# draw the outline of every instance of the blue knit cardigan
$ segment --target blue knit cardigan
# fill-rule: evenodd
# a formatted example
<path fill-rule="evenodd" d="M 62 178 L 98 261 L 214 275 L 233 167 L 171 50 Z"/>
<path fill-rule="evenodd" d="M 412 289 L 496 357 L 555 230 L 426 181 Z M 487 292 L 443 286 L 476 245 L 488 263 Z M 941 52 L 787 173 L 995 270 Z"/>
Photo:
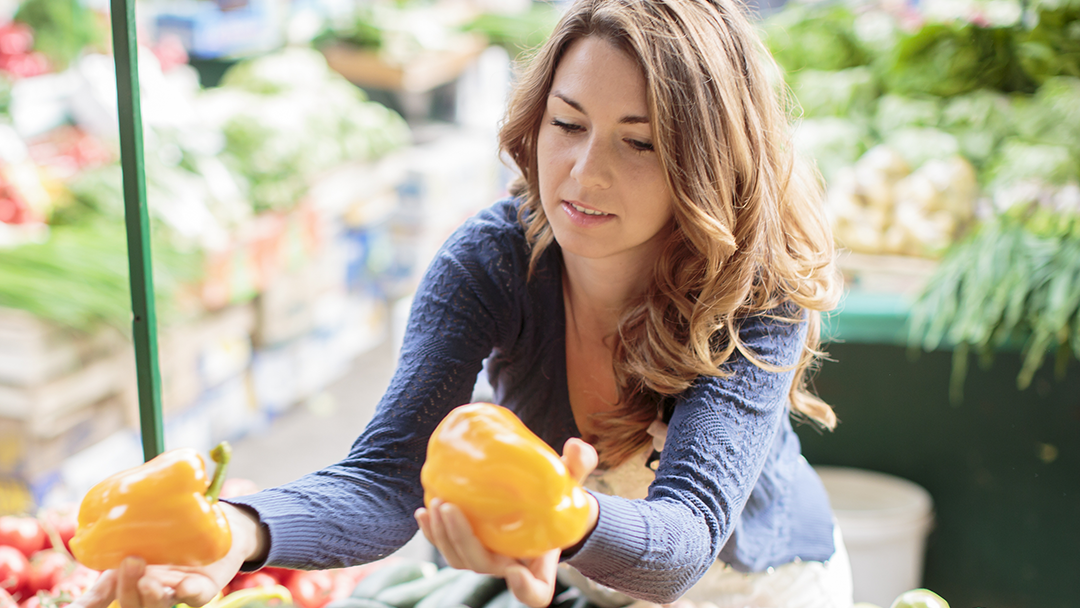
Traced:
<path fill-rule="evenodd" d="M 254 508 L 271 537 L 267 565 L 304 569 L 334 568 L 380 559 L 401 548 L 418 530 L 412 513 L 423 504 L 420 476 L 429 435 L 449 410 L 468 401 L 485 358 L 497 402 L 508 407 L 558 452 L 568 438 L 580 436 L 570 408 L 565 365 L 565 324 L 559 247 L 553 244 L 544 253 L 531 280 L 526 281 L 529 255 L 522 227 L 517 220 L 518 199 L 504 199 L 470 219 L 449 238 L 431 264 L 415 296 L 396 372 L 371 421 L 342 461 L 290 483 L 229 501 Z M 639 501 L 597 494 L 600 521 L 588 539 L 567 561 L 591 579 L 632 596 L 659 603 L 671 602 L 687 590 L 717 558 L 742 571 L 759 571 L 798 559 L 824 561 L 834 553 L 832 513 L 823 486 L 804 458 L 789 419 L 789 390 L 794 372 L 768 372 L 752 364 L 736 351 L 725 365 L 729 377 L 701 377 L 673 401 L 666 443 L 648 497 Z M 746 345 L 769 363 L 790 367 L 801 355 L 807 324 L 778 321 L 764 315 L 746 319 L 739 333 Z"/>

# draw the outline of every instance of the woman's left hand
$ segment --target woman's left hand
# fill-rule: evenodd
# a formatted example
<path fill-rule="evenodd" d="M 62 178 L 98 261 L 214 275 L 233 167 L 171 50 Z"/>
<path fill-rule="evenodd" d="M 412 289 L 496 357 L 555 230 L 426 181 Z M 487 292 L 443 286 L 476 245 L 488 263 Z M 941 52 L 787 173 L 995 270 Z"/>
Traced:
<path fill-rule="evenodd" d="M 549 605 L 553 597 L 560 549 L 551 550 L 536 558 L 518 559 L 491 552 L 477 538 L 463 512 L 455 505 L 434 498 L 428 508 L 417 509 L 415 516 L 425 536 L 441 553 L 450 567 L 469 570 L 504 578 L 508 587 L 518 600 L 533 608 L 541 608 Z M 566 442 L 562 458 L 572 476 L 582 482 L 597 466 L 597 454 L 592 446 L 578 439 L 572 438 Z M 594 498 L 589 494 L 590 510 L 589 534 L 595 526 L 598 518 L 598 506 Z"/>

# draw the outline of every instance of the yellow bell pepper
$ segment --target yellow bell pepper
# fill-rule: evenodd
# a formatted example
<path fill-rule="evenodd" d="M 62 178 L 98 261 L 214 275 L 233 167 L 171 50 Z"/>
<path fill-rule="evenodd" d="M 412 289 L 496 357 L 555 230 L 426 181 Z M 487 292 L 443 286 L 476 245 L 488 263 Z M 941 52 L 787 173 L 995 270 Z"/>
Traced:
<path fill-rule="evenodd" d="M 517 558 L 535 557 L 549 550 L 572 546 L 585 535 L 589 519 L 589 506 L 585 491 L 570 474 L 556 452 L 531 431 L 509 409 L 490 403 L 474 403 L 457 407 L 444 418 L 429 439 L 426 461 L 421 471 L 425 505 L 429 507 L 434 497 L 453 504 L 462 510 L 482 544 L 493 552 Z"/>
<path fill-rule="evenodd" d="M 149 564 L 165 564 L 181 566 L 202 566 L 223 558 L 232 544 L 231 531 L 222 507 L 217 502 L 231 450 L 224 441 L 210 453 L 217 466 L 212 481 L 207 475 L 202 457 L 194 449 L 184 448 L 168 451 L 137 467 L 112 475 L 92 488 L 81 502 L 76 533 L 70 542 L 70 550 L 79 562 L 96 571 L 117 568 L 127 556 L 141 557 Z"/>

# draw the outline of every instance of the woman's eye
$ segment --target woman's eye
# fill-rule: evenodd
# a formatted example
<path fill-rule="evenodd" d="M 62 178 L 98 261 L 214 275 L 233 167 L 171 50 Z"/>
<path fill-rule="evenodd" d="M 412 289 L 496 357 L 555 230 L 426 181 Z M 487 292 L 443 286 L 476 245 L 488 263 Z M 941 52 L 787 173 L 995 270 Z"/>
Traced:
<path fill-rule="evenodd" d="M 582 131 L 584 128 L 580 125 L 564 122 L 557 119 L 553 119 L 550 124 L 568 133 L 576 133 Z"/>
<path fill-rule="evenodd" d="M 655 150 L 653 144 L 648 142 L 637 140 L 631 139 L 626 140 L 633 149 L 640 152 L 645 152 Z"/>

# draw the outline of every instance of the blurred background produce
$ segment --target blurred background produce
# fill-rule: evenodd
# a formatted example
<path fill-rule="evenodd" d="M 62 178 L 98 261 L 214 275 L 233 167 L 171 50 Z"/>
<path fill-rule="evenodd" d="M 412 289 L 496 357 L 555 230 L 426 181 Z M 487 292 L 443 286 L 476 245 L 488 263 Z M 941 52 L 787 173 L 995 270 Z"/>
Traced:
<path fill-rule="evenodd" d="M 826 321 L 831 356 L 814 382 L 843 422 L 829 437 L 798 429 L 810 462 L 882 471 L 918 483 L 934 497 L 921 582 L 957 605 L 1072 606 L 1066 582 L 1078 566 L 1080 453 L 1077 449 L 1080 336 L 1080 8 L 1078 0 L 827 0 L 748 3 L 791 91 L 796 147 L 821 169 L 848 290 L 841 308 Z M 565 2 L 531 0 L 137 0 L 146 173 L 152 233 L 166 445 L 207 449 L 224 438 L 237 445 L 236 471 L 265 487 L 339 459 L 363 426 L 391 373 L 410 293 L 436 247 L 461 220 L 500 196 L 512 175 L 495 150 L 495 134 L 515 62 L 547 37 Z M 140 462 L 113 64 L 106 0 L 0 0 L 0 513 L 58 518 L 102 477 Z M 311 572 L 290 588 L 293 602 L 310 595 L 329 601 L 336 577 Z M 39 569 L 69 569 L 54 552 Z M 872 599 L 884 608 L 902 588 Z M 420 542 L 409 555 L 430 556 Z"/>

